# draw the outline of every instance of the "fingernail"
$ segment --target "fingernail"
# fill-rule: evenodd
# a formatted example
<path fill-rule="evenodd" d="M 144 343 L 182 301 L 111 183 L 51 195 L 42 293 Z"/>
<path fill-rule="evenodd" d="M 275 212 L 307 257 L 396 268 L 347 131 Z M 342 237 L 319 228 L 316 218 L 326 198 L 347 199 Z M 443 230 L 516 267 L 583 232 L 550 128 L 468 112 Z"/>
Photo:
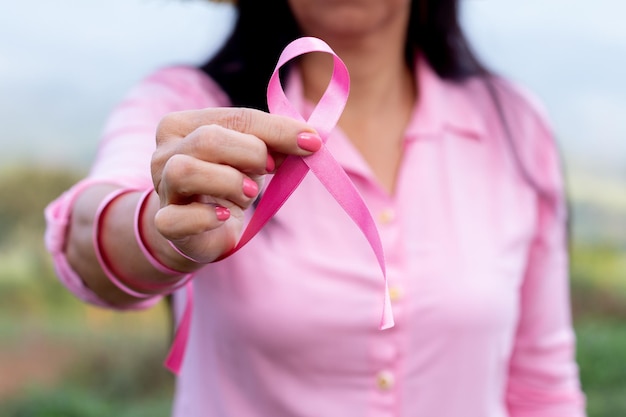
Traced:
<path fill-rule="evenodd" d="M 274 172 L 275 168 L 275 162 L 271 155 L 268 153 L 267 157 L 266 170 L 268 173 Z"/>
<path fill-rule="evenodd" d="M 216 216 L 219 221 L 227 221 L 230 216 L 230 212 L 227 208 L 220 206 L 216 206 L 215 209 Z"/>
<path fill-rule="evenodd" d="M 322 146 L 322 142 L 321 138 L 317 135 L 313 133 L 307 132 L 303 132 L 297 135 L 297 143 L 300 148 L 307 151 L 311 152 L 315 152 L 319 150 Z"/>
<path fill-rule="evenodd" d="M 243 181 L 243 189 L 244 195 L 245 195 L 250 198 L 256 197 L 256 196 L 258 192 L 258 187 L 257 183 L 252 180 L 251 179 L 246 177 Z"/>

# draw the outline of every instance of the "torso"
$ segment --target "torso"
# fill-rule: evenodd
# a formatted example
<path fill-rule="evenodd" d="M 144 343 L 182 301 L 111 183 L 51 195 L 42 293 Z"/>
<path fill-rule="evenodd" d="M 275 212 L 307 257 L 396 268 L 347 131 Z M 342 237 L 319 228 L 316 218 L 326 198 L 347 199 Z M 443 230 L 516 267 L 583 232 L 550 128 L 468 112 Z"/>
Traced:
<path fill-rule="evenodd" d="M 378 330 L 383 298 L 383 278 L 367 240 L 313 175 L 309 175 L 259 235 L 235 255 L 205 268 L 194 282 L 197 300 L 189 349 L 177 400 L 176 415 L 195 416 L 185 403 L 211 396 L 202 408 L 204 416 L 306 415 L 307 406 L 318 415 L 368 415 L 380 407 L 396 407 L 403 400 L 413 404 L 405 409 L 408 416 L 427 415 L 436 408 L 440 416 L 505 417 L 504 397 L 492 394 L 503 391 L 519 310 L 519 292 L 535 222 L 534 195 L 508 164 L 501 140 L 494 136 L 474 137 L 475 133 L 439 126 L 441 130 L 420 132 L 413 113 L 408 128 L 402 132 L 393 180 L 385 185 L 380 172 L 373 174 L 380 148 L 372 147 L 369 159 L 341 129 L 329 138 L 328 147 L 349 175 L 375 217 L 386 256 L 387 277 L 394 296 L 393 307 L 396 327 L 383 331 Z M 385 374 L 392 379 L 391 388 L 380 387 Z M 454 392 L 455 402 L 447 401 L 448 392 Z M 379 143 L 395 139 L 382 136 Z M 434 379 L 446 383 L 430 384 Z M 393 182 L 394 194 L 388 193 Z"/>

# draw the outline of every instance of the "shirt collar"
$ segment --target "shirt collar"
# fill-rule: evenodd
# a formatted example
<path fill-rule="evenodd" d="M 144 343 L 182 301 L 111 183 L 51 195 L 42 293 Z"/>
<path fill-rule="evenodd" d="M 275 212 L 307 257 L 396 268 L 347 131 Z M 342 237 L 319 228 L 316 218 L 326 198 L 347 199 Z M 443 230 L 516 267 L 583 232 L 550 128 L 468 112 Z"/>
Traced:
<path fill-rule="evenodd" d="M 415 67 L 416 74 L 418 99 L 409 124 L 406 131 L 407 139 L 415 139 L 426 136 L 438 136 L 447 131 L 452 131 L 461 136 L 471 138 L 478 139 L 484 136 L 486 129 L 485 122 L 477 108 L 477 103 L 472 98 L 471 89 L 467 84 L 474 81 L 454 82 L 441 79 L 422 56 L 418 56 Z"/>
<path fill-rule="evenodd" d="M 441 79 L 423 57 L 418 54 L 415 67 L 415 76 L 418 81 L 417 86 L 418 99 L 406 131 L 406 139 L 410 140 L 425 137 L 439 136 L 447 131 L 451 131 L 463 137 L 479 139 L 485 135 L 486 129 L 485 121 L 477 107 L 477 102 L 472 97 L 471 91 L 475 90 L 476 86 L 471 86 L 467 84 L 475 84 L 476 80 L 470 80 L 459 82 L 454 82 Z M 303 116 L 307 117 L 312 108 L 311 103 L 306 103 L 303 97 L 301 81 L 297 70 L 290 72 L 286 94 L 294 107 L 304 112 Z"/>
<path fill-rule="evenodd" d="M 415 68 L 418 85 L 418 99 L 405 133 L 405 140 L 410 141 L 426 138 L 435 138 L 440 137 L 446 132 L 453 132 L 458 136 L 477 140 L 484 136 L 487 128 L 475 101 L 471 100 L 472 94 L 464 83 L 455 83 L 441 79 L 424 59 L 418 57 Z M 327 145 L 332 153 L 346 170 L 366 176 L 371 170 L 360 154 L 341 130 L 337 127 Z M 297 69 L 289 72 L 285 94 L 288 99 L 304 118 L 308 118 L 313 109 L 314 105 L 304 99 L 302 81 Z"/>

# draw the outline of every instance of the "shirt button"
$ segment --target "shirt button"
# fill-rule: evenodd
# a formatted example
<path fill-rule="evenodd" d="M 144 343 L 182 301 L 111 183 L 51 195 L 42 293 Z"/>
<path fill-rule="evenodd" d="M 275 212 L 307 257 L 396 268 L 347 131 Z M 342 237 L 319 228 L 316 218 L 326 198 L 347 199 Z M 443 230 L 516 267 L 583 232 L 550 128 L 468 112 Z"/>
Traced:
<path fill-rule="evenodd" d="M 390 371 L 385 370 L 378 372 L 377 379 L 377 384 L 378 388 L 382 391 L 387 391 L 393 388 L 395 381 L 393 374 Z"/>
<path fill-rule="evenodd" d="M 378 219 L 380 223 L 384 225 L 389 224 L 395 219 L 395 211 L 391 208 L 386 208 L 379 213 Z"/>
<path fill-rule="evenodd" d="M 391 286 L 389 289 L 389 295 L 391 302 L 396 302 L 400 300 L 403 297 L 404 293 L 401 287 L 399 286 Z"/>

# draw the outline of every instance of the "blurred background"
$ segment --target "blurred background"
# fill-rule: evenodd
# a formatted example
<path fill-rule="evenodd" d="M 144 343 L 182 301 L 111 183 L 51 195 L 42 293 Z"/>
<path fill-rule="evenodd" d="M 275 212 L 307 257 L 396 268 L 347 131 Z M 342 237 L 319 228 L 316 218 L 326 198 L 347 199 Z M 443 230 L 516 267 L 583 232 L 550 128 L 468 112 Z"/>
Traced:
<path fill-rule="evenodd" d="M 166 306 L 159 305 L 149 311 L 122 314 L 89 307 L 77 301 L 58 283 L 43 245 L 43 208 L 86 172 L 95 154 L 99 133 L 110 110 L 135 83 L 161 65 L 176 63 L 198 64 L 208 58 L 228 33 L 234 17 L 231 6 L 198 0 L 57 0 L 21 0 L 0 5 L 0 255 L 0 416 L 87 416 L 168 416 L 174 380 L 161 365 L 169 344 L 170 330 Z M 529 88 L 545 105 L 562 151 L 572 216 L 571 263 L 571 287 L 583 387 L 588 397 L 590 417 L 626 416 L 626 80 L 626 3 L 622 0 L 524 0 L 463 0 L 463 23 L 478 52 L 490 67 Z"/>

